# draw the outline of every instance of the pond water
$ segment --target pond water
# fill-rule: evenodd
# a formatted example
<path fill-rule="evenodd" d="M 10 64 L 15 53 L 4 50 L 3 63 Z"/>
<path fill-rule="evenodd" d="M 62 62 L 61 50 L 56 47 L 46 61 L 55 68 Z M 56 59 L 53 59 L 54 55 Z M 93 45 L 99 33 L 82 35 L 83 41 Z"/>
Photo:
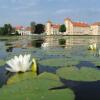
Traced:
<path fill-rule="evenodd" d="M 25 36 L 19 37 L 21 36 L 15 37 L 11 36 L 13 37 L 0 37 L 0 60 L 2 61 L 6 61 L 10 59 L 16 55 L 23 54 L 31 54 L 31 57 L 37 59 L 39 68 L 39 73 L 47 72 L 56 73 L 56 70 L 60 68 L 65 67 L 76 66 L 77 68 L 86 67 L 90 67 L 99 70 L 100 62 L 100 58 L 98 55 L 98 54 L 100 47 L 100 36 Z M 95 99 L 96 100 L 100 100 L 100 96 L 98 95 L 100 92 L 100 88 L 97 88 L 97 86 L 100 86 L 100 82 L 90 82 L 89 84 L 87 81 L 85 86 L 84 84 L 86 83 L 80 82 L 75 82 L 74 80 L 73 84 L 67 80 L 66 80 L 67 82 L 63 81 L 65 82 L 61 81 L 65 84 L 64 87 L 64 88 L 68 87 L 75 91 L 76 96 L 76 100 L 91 100 L 86 98 L 84 95 L 82 95 L 85 90 L 82 88 L 87 88 L 87 86 L 90 90 L 90 91 L 88 89 L 88 92 L 92 92 L 91 91 L 91 84 L 93 84 L 92 86 L 94 86 L 93 90 L 97 89 L 96 93 L 94 90 L 93 94 L 97 94 L 94 96 L 99 96 L 99 99 Z M 5 65 L 2 65 L 2 62 L 0 62 L 1 66 L 0 71 L 0 84 L 1 86 L 6 83 L 7 79 L 13 74 L 7 74 L 7 71 L 5 70 L 6 62 Z M 91 43 L 96 43 L 97 46 L 97 50 L 93 51 L 88 50 L 88 48 Z M 59 43 L 59 39 L 65 39 L 65 41 L 66 41 L 64 45 L 62 45 Z M 90 97 L 91 93 L 87 96 Z M 83 90 L 82 91 L 82 92 L 79 91 Z M 93 100 L 95 100 L 94 99 L 90 99 Z M 74 88 L 73 86 L 74 83 Z"/>

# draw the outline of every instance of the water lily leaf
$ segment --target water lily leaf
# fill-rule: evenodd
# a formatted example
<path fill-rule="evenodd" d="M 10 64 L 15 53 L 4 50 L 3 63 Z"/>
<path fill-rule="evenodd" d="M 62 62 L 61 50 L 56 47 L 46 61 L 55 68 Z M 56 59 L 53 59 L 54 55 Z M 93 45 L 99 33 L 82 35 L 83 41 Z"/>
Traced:
<path fill-rule="evenodd" d="M 93 61 L 93 62 L 96 66 L 100 66 L 100 60 L 98 61 Z"/>
<path fill-rule="evenodd" d="M 0 66 L 4 65 L 6 62 L 4 60 L 0 59 Z"/>
<path fill-rule="evenodd" d="M 41 79 L 43 79 L 55 81 L 60 81 L 59 77 L 55 74 L 50 73 L 46 72 L 45 72 L 41 74 L 36 78 Z"/>
<path fill-rule="evenodd" d="M 57 70 L 57 75 L 65 79 L 71 80 L 82 81 L 95 81 L 100 80 L 100 71 L 95 69 L 96 68 L 87 68 L 83 67 L 80 69 L 79 69 L 75 67 L 67 67 L 65 68 L 61 68 Z"/>
<path fill-rule="evenodd" d="M 0 92 L 0 96 L 1 100 L 5 100 L 8 99 L 8 96 L 10 100 L 14 100 L 12 99 L 17 100 L 57 100 L 55 99 L 59 100 L 63 99 L 64 100 L 74 100 L 74 95 L 73 91 L 69 89 L 57 90 L 48 90 L 51 88 L 57 86 L 61 86 L 62 84 L 58 79 L 56 75 L 48 73 L 44 73 L 42 74 L 36 78 L 34 79 L 30 79 L 18 82 L 18 83 L 5 86 L 2 88 L 1 88 Z"/>
<path fill-rule="evenodd" d="M 7 82 L 7 84 L 12 84 L 22 81 L 30 79 L 33 79 L 37 76 L 36 73 L 30 72 L 27 72 L 23 73 L 17 73 L 9 78 Z"/>
<path fill-rule="evenodd" d="M 39 61 L 39 64 L 46 66 L 54 66 L 56 67 L 61 66 L 65 66 L 63 67 L 67 66 L 65 67 L 69 66 L 67 67 L 75 65 L 79 63 L 80 62 L 75 60 L 73 61 L 69 60 L 66 58 L 60 58 L 54 59 L 55 58 L 51 59 L 43 60 Z"/>

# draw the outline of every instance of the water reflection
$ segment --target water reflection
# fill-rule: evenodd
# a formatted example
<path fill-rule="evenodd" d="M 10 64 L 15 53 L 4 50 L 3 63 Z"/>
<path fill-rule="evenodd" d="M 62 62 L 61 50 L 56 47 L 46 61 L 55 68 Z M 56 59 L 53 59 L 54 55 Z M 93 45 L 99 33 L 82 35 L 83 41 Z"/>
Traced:
<path fill-rule="evenodd" d="M 33 47 L 40 48 L 44 41 L 43 39 L 40 39 L 36 40 L 32 40 L 32 42 L 31 42 Z"/>
<path fill-rule="evenodd" d="M 77 46 L 82 45 L 80 46 L 85 45 L 87 46 L 88 49 L 88 47 L 91 43 L 95 43 L 98 44 L 98 37 L 96 36 L 92 37 L 91 35 L 91 37 L 87 37 L 83 36 L 84 37 L 80 36 L 81 37 L 75 36 L 68 36 L 62 37 L 64 36 L 61 37 L 57 36 L 59 37 L 55 36 L 46 36 L 44 39 L 44 41 L 42 45 L 43 48 L 47 48 L 51 47 L 55 48 L 56 47 L 61 47 L 61 46 L 66 48 L 70 48 L 76 45 L 79 45 Z M 59 43 L 60 38 L 61 39 L 67 41 L 63 44 Z"/>
<path fill-rule="evenodd" d="M 7 65 L 3 65 L 5 66 L 0 67 L 0 87 L 1 87 L 6 84 L 7 80 L 13 75 L 16 73 L 11 73 L 6 70 L 5 69 Z"/>
<path fill-rule="evenodd" d="M 39 38 L 35 37 L 37 38 L 34 37 L 34 40 L 31 36 L 31 38 L 23 37 L 25 38 L 20 38 L 13 40 L 15 39 L 5 40 L 6 42 L 5 41 L 5 46 L 11 46 L 9 47 L 13 46 L 15 48 L 28 48 L 33 47 L 40 48 L 42 45 L 42 48 L 47 48 L 51 47 L 52 48 L 59 47 L 68 48 L 72 48 L 74 46 L 79 45 L 77 46 L 82 45 L 80 46 L 84 45 L 88 47 L 91 43 L 96 43 L 96 44 L 99 49 L 99 45 L 97 44 L 100 44 L 99 39 L 99 37 L 95 36 L 91 37 L 93 36 L 88 37 L 90 36 L 85 37 L 87 36 L 79 36 L 81 37 L 75 36 L 64 36 L 66 37 L 62 36 L 47 36 Z M 65 44 L 63 45 L 62 46 L 59 42 L 60 39 L 64 39 L 65 40 Z"/>
<path fill-rule="evenodd" d="M 5 50 L 8 52 L 13 52 L 13 47 L 9 47 Z"/>
<path fill-rule="evenodd" d="M 49 48 L 58 47 L 59 45 L 58 41 L 56 37 L 46 36 L 42 45 L 42 48 Z"/>

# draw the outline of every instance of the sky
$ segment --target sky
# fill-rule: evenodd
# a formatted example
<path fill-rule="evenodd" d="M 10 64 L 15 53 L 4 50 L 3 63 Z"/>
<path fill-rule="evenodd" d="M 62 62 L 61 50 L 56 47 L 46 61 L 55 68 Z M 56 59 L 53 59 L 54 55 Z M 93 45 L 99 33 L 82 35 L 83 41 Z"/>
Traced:
<path fill-rule="evenodd" d="M 26 26 L 30 25 L 30 22 L 35 21 L 37 23 L 45 23 L 49 20 L 50 20 L 55 23 L 64 23 L 64 19 L 66 18 L 70 18 L 74 21 L 78 21 L 91 23 L 95 22 L 100 21 L 100 0 L 0 0 L 0 26 L 4 25 L 5 23 L 9 23 L 15 26 L 18 25 L 22 25 Z"/>

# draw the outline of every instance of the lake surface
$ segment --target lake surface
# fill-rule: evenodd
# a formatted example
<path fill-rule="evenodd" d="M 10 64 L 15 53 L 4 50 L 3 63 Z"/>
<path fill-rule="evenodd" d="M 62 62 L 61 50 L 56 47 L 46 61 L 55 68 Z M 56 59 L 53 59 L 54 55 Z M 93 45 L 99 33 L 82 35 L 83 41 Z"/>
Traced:
<path fill-rule="evenodd" d="M 6 61 L 10 59 L 16 55 L 25 54 L 31 54 L 31 57 L 37 59 L 39 67 L 40 73 L 42 73 L 46 71 L 48 72 L 55 73 L 58 68 L 66 67 L 75 66 L 79 68 L 84 67 L 90 67 L 95 68 L 98 70 L 97 66 L 100 66 L 100 56 L 98 56 L 98 52 L 100 48 L 100 36 L 21 36 L 15 37 L 11 36 L 13 37 L 0 37 L 0 60 L 2 60 Z M 85 85 L 87 86 L 84 86 L 85 83 L 78 82 L 80 83 L 75 82 L 75 88 L 71 86 L 73 86 L 73 83 L 70 87 L 69 83 L 67 86 L 65 84 L 65 89 L 68 85 L 68 87 L 74 89 L 72 90 L 76 91 L 76 96 L 77 94 L 76 100 L 90 100 L 85 98 L 88 95 L 83 95 L 79 94 L 80 91 L 82 92 L 83 90 L 83 86 L 85 88 L 89 87 L 90 82 Z M 10 77 L 10 75 L 5 77 L 6 72 L 3 67 L 8 65 L 1 65 L 0 72 L 0 80 L 1 80 L 0 84 L 2 85 L 6 82 L 8 77 Z M 91 43 L 96 43 L 97 45 L 97 50 L 93 51 L 88 50 L 88 48 Z M 65 45 L 60 45 L 59 43 L 59 39 L 65 39 L 66 41 Z M 92 85 L 93 86 L 95 85 L 95 89 L 93 88 L 95 90 L 100 84 L 100 82 L 96 82 Z M 98 94 L 100 91 L 100 89 L 97 89 L 95 96 L 97 96 L 100 100 L 100 96 Z M 84 96 L 85 97 L 83 99 L 79 99 L 80 97 Z M 65 82 L 68 83 L 68 82 L 69 81 Z M 90 92 L 89 89 L 88 92 Z M 97 87 L 96 84 L 96 83 L 97 83 Z M 82 91 L 81 90 L 79 89 L 82 89 Z M 80 85 L 81 83 L 82 85 Z M 77 87 L 81 87 L 79 88 Z M 91 100 L 93 100 L 92 98 Z M 91 83 L 92 84 L 92 81 Z M 90 86 L 91 87 L 91 85 Z"/>
<path fill-rule="evenodd" d="M 92 63 L 96 62 L 94 61 L 99 62 L 98 58 L 100 57 L 98 55 L 97 57 L 98 51 L 100 48 L 100 36 L 44 36 L 46 37 L 40 36 L 23 36 L 21 37 L 0 37 L 0 59 L 5 60 L 5 61 L 16 55 L 23 54 L 30 54 L 39 61 L 43 61 L 53 59 L 57 60 L 59 58 L 64 58 L 68 61 L 73 63 L 73 61 L 77 61 L 79 62 L 77 66 L 79 67 L 82 66 L 82 65 L 90 67 L 88 66 L 90 65 L 92 67 L 96 66 Z M 89 51 L 88 48 L 91 43 L 94 43 L 94 41 L 97 45 L 97 50 L 95 51 Z M 64 45 L 60 45 L 59 43 L 59 39 L 63 39 L 62 38 L 66 40 L 66 44 Z M 64 66 L 63 65 L 65 66 L 63 60 L 62 61 L 60 65 Z M 69 63 L 69 66 L 74 64 Z M 59 65 L 55 64 L 58 66 L 60 66 Z M 84 64 L 85 62 L 85 65 Z M 80 66 L 79 65 L 80 63 Z"/>

